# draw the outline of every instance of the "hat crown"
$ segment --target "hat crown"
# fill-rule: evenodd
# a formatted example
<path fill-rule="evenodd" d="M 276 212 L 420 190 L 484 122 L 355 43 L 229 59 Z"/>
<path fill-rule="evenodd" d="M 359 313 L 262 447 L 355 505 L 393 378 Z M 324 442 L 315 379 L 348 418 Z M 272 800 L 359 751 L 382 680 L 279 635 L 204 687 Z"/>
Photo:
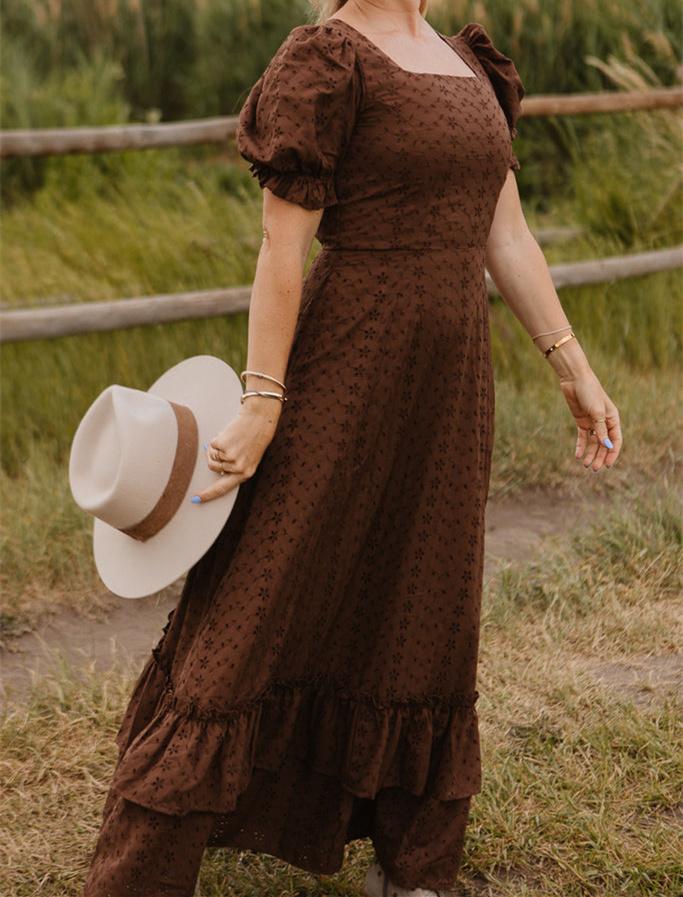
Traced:
<path fill-rule="evenodd" d="M 88 410 L 79 425 L 73 438 L 69 466 L 70 487 L 75 501 L 81 508 L 117 529 L 125 529 L 145 518 L 159 500 L 169 480 L 178 442 L 178 421 L 169 400 L 149 392 L 114 384 L 103 391 Z"/>

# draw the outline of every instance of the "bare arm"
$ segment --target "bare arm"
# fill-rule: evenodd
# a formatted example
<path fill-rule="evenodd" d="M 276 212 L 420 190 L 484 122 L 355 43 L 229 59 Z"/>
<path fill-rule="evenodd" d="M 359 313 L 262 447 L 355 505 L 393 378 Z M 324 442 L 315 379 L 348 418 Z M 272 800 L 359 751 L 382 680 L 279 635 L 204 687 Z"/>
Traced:
<path fill-rule="evenodd" d="M 297 204 L 282 199 L 264 187 L 263 194 L 263 238 L 258 257 L 249 310 L 247 369 L 264 372 L 284 382 L 301 300 L 304 268 L 323 210 L 310 211 Z M 209 442 L 207 456 L 209 469 L 227 472 L 199 496 L 204 502 L 224 494 L 253 475 L 276 430 L 282 409 L 281 401 L 267 397 L 253 396 L 245 400 L 237 417 Z M 275 383 L 247 374 L 246 390 L 282 391 Z"/>
<path fill-rule="evenodd" d="M 514 172 L 510 170 L 499 197 L 486 248 L 486 266 L 505 302 L 531 336 L 564 327 L 560 332 L 538 337 L 534 342 L 541 352 L 569 332 L 568 321 L 554 286 L 544 254 L 528 227 L 521 205 Z M 603 464 L 610 468 L 618 457 L 622 442 L 618 410 L 605 392 L 591 368 L 578 339 L 570 339 L 546 358 L 558 375 L 561 390 L 577 423 L 576 459 L 581 457 L 589 446 L 583 465 L 598 470 Z M 591 427 L 595 429 L 597 437 L 589 435 Z"/>
<path fill-rule="evenodd" d="M 298 205 L 281 199 L 265 187 L 263 202 L 263 239 L 259 253 L 250 302 L 247 369 L 265 372 L 284 382 L 302 293 L 304 266 L 323 210 L 309 211 Z M 282 406 L 276 401 L 254 397 L 244 404 L 245 411 L 276 422 Z M 263 379 L 247 375 L 246 389 L 271 389 Z"/>

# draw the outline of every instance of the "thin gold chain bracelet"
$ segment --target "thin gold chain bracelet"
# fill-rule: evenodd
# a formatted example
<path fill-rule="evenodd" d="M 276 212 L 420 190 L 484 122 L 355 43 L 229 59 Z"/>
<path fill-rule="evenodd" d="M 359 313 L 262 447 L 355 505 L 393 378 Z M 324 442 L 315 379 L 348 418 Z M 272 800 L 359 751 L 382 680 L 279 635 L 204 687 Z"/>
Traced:
<path fill-rule="evenodd" d="M 572 326 L 570 323 L 554 330 L 546 331 L 538 333 L 531 337 L 532 340 L 536 340 L 540 336 L 547 335 L 551 335 L 562 331 L 571 328 Z"/>

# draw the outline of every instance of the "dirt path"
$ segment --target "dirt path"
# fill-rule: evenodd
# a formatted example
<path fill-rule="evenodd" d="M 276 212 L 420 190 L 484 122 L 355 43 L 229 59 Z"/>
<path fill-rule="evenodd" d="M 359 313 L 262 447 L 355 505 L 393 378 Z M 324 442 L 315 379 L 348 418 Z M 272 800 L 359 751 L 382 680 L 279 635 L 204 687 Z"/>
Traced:
<path fill-rule="evenodd" d="M 176 605 L 182 586 L 181 579 L 162 592 L 144 599 L 128 600 L 112 595 L 107 601 L 106 616 L 92 620 L 73 612 L 61 612 L 34 632 L 15 638 L 10 650 L 0 650 L 0 704 L 22 699 L 34 677 L 49 673 L 61 661 L 77 669 L 106 670 L 115 665 L 139 670 L 160 636 L 170 610 Z M 487 507 L 485 579 L 489 580 L 499 562 L 532 557 L 538 554 L 544 539 L 569 530 L 578 518 L 586 520 L 595 512 L 601 500 L 594 496 L 585 499 L 563 500 L 559 506 L 555 496 L 539 491 L 501 500 L 490 500 Z"/>

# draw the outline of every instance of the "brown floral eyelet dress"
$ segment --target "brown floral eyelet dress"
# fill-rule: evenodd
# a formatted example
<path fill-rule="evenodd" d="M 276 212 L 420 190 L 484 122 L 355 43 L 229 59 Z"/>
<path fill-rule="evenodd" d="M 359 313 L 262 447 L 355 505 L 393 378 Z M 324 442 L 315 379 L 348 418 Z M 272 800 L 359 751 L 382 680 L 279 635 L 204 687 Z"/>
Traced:
<path fill-rule="evenodd" d="M 187 575 L 181 597 L 137 682 L 116 738 L 119 753 L 85 887 L 84 897 L 192 896 L 205 848 L 252 849 L 318 874 L 339 871 L 348 841 L 370 837 L 378 859 L 393 882 L 407 888 L 450 888 L 460 866 L 470 800 L 481 788 L 476 678 L 483 570 L 484 520 L 493 443 L 494 399 L 484 251 L 498 197 L 510 169 L 520 167 L 511 147 L 524 89 L 514 63 L 494 47 L 482 24 L 469 22 L 454 36 L 441 35 L 472 71 L 460 76 L 405 71 L 357 29 L 338 19 L 293 28 L 251 90 L 240 112 L 236 145 L 262 187 L 307 209 L 324 209 L 317 236 L 322 247 L 306 277 L 286 379 L 289 399 L 256 473 L 241 486 L 235 507 L 218 539 Z"/>

